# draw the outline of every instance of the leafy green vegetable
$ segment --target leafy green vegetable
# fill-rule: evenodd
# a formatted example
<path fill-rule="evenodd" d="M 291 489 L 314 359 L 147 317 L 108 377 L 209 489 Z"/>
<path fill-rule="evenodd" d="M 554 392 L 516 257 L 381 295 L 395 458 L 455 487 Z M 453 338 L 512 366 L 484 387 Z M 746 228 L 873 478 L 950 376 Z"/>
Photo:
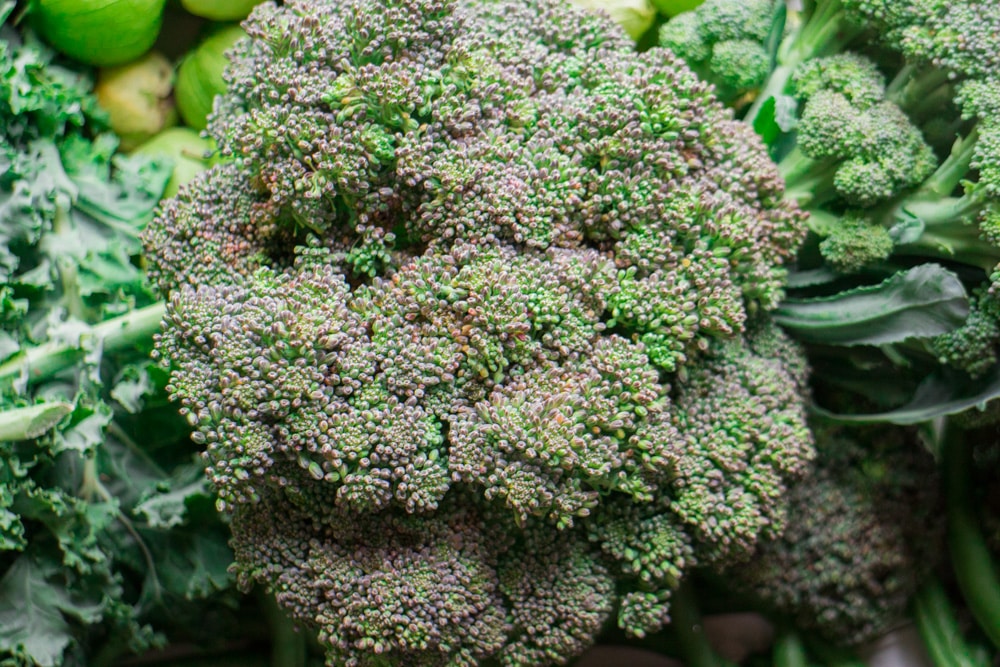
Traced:
<path fill-rule="evenodd" d="M 67 664 L 114 665 L 123 653 L 162 645 L 172 632 L 211 634 L 214 621 L 200 631 L 206 615 L 227 613 L 236 598 L 230 590 L 228 532 L 217 517 L 185 423 L 165 404 L 166 375 L 147 358 L 164 309 L 148 285 L 140 261 L 140 235 L 159 202 L 173 170 L 171 161 L 157 157 L 126 157 L 116 153 L 117 143 L 91 93 L 87 76 L 56 63 L 53 53 L 29 33 L 21 35 L 5 24 L 0 30 L 0 351 L 0 664 L 48 667 Z M 14 3 L 0 3 L 0 21 L 6 22 Z"/>

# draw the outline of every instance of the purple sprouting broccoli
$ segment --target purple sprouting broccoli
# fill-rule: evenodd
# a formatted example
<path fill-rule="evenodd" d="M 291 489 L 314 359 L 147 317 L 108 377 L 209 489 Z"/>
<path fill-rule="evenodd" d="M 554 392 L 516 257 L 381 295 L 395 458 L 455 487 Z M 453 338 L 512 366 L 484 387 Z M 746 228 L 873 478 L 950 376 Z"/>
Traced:
<path fill-rule="evenodd" d="M 300 2 L 255 9 L 208 126 L 224 161 L 182 188 L 145 232 L 150 271 L 169 304 L 156 352 L 171 369 L 170 391 L 196 429 L 221 509 L 232 516 L 236 570 L 244 584 L 262 583 L 302 625 L 316 629 L 332 664 L 471 665 L 490 658 L 511 666 L 564 663 L 587 647 L 608 618 L 638 636 L 668 623 L 671 593 L 692 567 L 739 561 L 784 525 L 786 486 L 804 472 L 814 452 L 804 413 L 806 367 L 801 353 L 766 317 L 782 297 L 787 267 L 805 233 L 801 214 L 783 199 L 781 180 L 752 130 L 736 122 L 680 61 L 662 52 L 638 55 L 614 23 L 553 0 Z"/>

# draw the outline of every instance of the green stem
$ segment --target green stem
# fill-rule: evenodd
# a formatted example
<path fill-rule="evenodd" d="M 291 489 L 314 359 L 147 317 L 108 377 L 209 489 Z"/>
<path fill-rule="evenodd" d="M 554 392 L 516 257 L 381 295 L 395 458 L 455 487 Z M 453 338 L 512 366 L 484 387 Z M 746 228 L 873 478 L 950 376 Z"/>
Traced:
<path fill-rule="evenodd" d="M 786 50 L 779 50 L 779 60 L 781 64 L 795 66 L 809 59 L 839 52 L 862 31 L 861 27 L 848 21 L 847 16 L 840 0 L 817 0 L 808 18 Z"/>
<path fill-rule="evenodd" d="M 941 92 L 950 93 L 948 89 L 950 82 L 947 72 L 936 68 L 928 70 L 908 63 L 895 76 L 886 89 L 886 98 L 894 103 L 909 114 L 919 113 L 923 110 L 930 108 L 929 100 L 939 101 Z"/>
<path fill-rule="evenodd" d="M 258 596 L 265 613 L 270 630 L 272 645 L 272 667 L 305 667 L 307 660 L 307 653 L 306 634 L 297 628 L 295 624 L 280 607 L 271 594 L 260 592 Z"/>
<path fill-rule="evenodd" d="M 776 637 L 773 649 L 773 663 L 774 667 L 807 667 L 808 665 L 805 648 L 800 638 L 794 631 L 786 629 Z"/>
<path fill-rule="evenodd" d="M 721 660 L 715 653 L 706 636 L 692 586 L 689 582 L 685 582 L 672 594 L 670 607 L 671 626 L 675 632 L 686 667 L 723 667 Z"/>
<path fill-rule="evenodd" d="M 861 32 L 861 28 L 850 23 L 839 0 L 817 0 L 810 15 L 802 23 L 802 17 L 789 11 L 789 24 L 798 19 L 799 27 L 791 31 L 782 42 L 777 53 L 777 65 L 768 78 L 767 82 L 745 115 L 744 120 L 752 126 L 766 101 L 771 98 L 785 93 L 792 74 L 797 66 L 808 59 L 840 51 L 848 43 Z"/>
<path fill-rule="evenodd" d="M 917 627 L 926 649 L 935 667 L 984 667 L 970 657 L 972 652 L 964 641 L 956 618 L 942 586 L 936 578 L 932 578 L 923 586 L 914 599 L 914 615 Z"/>
<path fill-rule="evenodd" d="M 9 441 L 17 441 L 37 438 L 56 426 L 64 417 L 72 411 L 72 405 L 67 403 L 60 402 L 56 403 L 46 403 L 0 411 L 0 442 Z"/>
<path fill-rule="evenodd" d="M 909 199 L 933 199 L 950 196 L 967 176 L 979 137 L 978 127 L 974 127 L 964 139 L 956 141 L 948 157 Z"/>
<path fill-rule="evenodd" d="M 51 341 L 35 347 L 26 349 L 0 365 L 0 387 L 21 380 L 31 385 L 50 379 L 73 365 L 84 353 L 80 345 L 73 345 L 60 341 Z M 119 316 L 92 326 L 81 338 L 102 341 L 104 353 L 113 353 L 143 344 L 151 343 L 154 334 L 159 332 L 166 305 L 161 302 Z"/>
<path fill-rule="evenodd" d="M 983 238 L 976 219 L 984 204 L 985 198 L 979 193 L 971 193 L 961 197 L 903 202 L 888 215 L 885 225 L 915 217 L 923 223 L 923 229 L 919 237 L 913 242 L 899 245 L 893 252 L 898 255 L 920 255 L 952 260 L 980 268 L 989 274 L 1000 261 L 1000 248 Z"/>
<path fill-rule="evenodd" d="M 116 499 L 100 479 L 96 456 L 91 456 L 84 461 L 83 476 L 78 496 L 91 503 L 96 499 L 105 503 L 118 505 Z M 162 589 L 157 572 L 155 560 L 147 545 L 129 518 L 118 507 L 115 512 L 115 517 L 135 541 L 142 554 L 148 570 L 146 579 L 152 582 L 152 602 L 157 603 L 162 601 Z"/>
<path fill-rule="evenodd" d="M 971 446 L 955 426 L 949 425 L 945 437 L 943 459 L 945 490 L 947 502 L 948 542 L 955 576 L 968 607 L 984 632 L 996 647 L 1000 649 L 1000 576 L 984 537 L 974 508 L 971 473 L 973 463 Z"/>
<path fill-rule="evenodd" d="M 816 207 L 831 199 L 834 193 L 834 175 L 838 161 L 831 159 L 817 160 L 806 155 L 798 145 L 782 159 L 778 165 L 779 172 L 786 184 L 784 197 L 797 203 L 802 207 Z"/>
<path fill-rule="evenodd" d="M 785 92 L 794 67 L 780 64 L 771 72 L 766 83 L 754 100 L 744 116 L 743 120 L 752 127 L 761 111 L 765 102 L 773 97 L 777 97 Z"/>
<path fill-rule="evenodd" d="M 64 306 L 71 317 L 83 321 L 89 319 L 89 314 L 80 291 L 78 269 L 74 259 L 56 256 L 53 263 L 57 271 L 61 288 L 60 303 Z M 72 205 L 68 195 L 61 193 L 57 196 L 55 212 L 53 218 L 51 234 L 42 241 L 43 248 L 48 244 L 70 243 L 70 238 L 75 231 L 70 219 L 70 212 Z"/>

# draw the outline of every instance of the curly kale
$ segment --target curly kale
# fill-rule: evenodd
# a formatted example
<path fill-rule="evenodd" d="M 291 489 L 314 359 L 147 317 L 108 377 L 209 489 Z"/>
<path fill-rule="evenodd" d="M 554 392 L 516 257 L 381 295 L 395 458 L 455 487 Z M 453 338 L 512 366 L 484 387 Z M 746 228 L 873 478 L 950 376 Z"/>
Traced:
<path fill-rule="evenodd" d="M 166 374 L 147 357 L 164 312 L 140 268 L 140 233 L 151 217 L 170 176 L 170 165 L 162 161 L 120 155 L 85 74 L 60 61 L 29 32 L 16 33 L 7 22 L 15 3 L 0 2 L 0 469 L 0 664 L 32 667 L 84 664 L 96 667 L 118 664 L 125 654 L 163 645 L 168 637 L 210 636 L 222 616 L 231 621 L 235 593 L 226 570 L 232 559 L 226 529 L 212 509 L 210 492 L 183 422 L 166 402 Z"/>
<path fill-rule="evenodd" d="M 747 558 L 760 538 L 782 531 L 785 486 L 803 472 L 812 456 L 812 438 L 804 420 L 805 363 L 800 350 L 767 321 L 766 311 L 781 301 L 788 264 L 804 234 L 801 214 L 783 199 L 780 177 L 750 129 L 736 122 L 682 63 L 659 49 L 640 56 L 613 22 L 552 1 L 301 2 L 255 9 L 208 126 L 225 161 L 181 188 L 144 233 L 150 271 L 169 302 L 156 352 L 171 369 L 170 390 L 203 445 L 219 509 L 232 515 L 236 569 L 244 585 L 263 583 L 298 621 L 318 631 L 330 664 L 471 665 L 489 657 L 511 666 L 564 663 L 582 651 L 616 610 L 621 627 L 639 636 L 668 622 L 670 594 L 692 567 Z"/>

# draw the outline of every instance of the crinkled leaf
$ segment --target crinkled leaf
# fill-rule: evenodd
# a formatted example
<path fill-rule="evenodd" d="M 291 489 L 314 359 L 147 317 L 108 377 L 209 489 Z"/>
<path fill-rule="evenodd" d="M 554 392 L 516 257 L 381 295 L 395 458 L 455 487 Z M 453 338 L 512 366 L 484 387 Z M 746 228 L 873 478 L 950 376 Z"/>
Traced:
<path fill-rule="evenodd" d="M 149 526 L 155 528 L 169 528 L 183 524 L 190 504 L 198 499 L 211 501 L 212 494 L 200 467 L 190 466 L 178 468 L 171 480 L 162 482 L 154 489 L 148 491 L 134 509 L 135 514 L 143 517 Z"/>
<path fill-rule="evenodd" d="M 787 299 L 774 313 L 774 319 L 797 338 L 806 342 L 834 345 L 878 345 L 901 342 L 913 338 L 927 338 L 949 332 L 962 325 L 970 310 L 964 286 L 955 274 L 936 264 L 924 264 L 896 274 L 879 284 L 851 289 L 832 296 L 806 299 Z"/>
<path fill-rule="evenodd" d="M 60 402 L 58 403 L 48 403 L 0 411 L 0 441 L 12 441 L 37 438 L 53 428 L 68 414 L 72 411 L 72 404 Z"/>
<path fill-rule="evenodd" d="M 103 403 L 91 406 L 85 405 L 78 402 L 68 425 L 57 433 L 57 450 L 68 449 L 84 452 L 90 451 L 102 444 L 105 438 L 104 432 L 112 418 L 111 410 Z"/>
<path fill-rule="evenodd" d="M 154 382 L 150 377 L 148 371 L 148 364 L 142 365 L 131 365 L 123 369 L 118 380 L 110 392 L 111 397 L 130 413 L 135 414 L 139 413 L 142 409 L 145 397 L 153 393 L 156 389 Z"/>
<path fill-rule="evenodd" d="M 72 595 L 55 581 L 59 573 L 58 564 L 38 558 L 34 554 L 26 553 L 18 558 L 0 580 L 0 651 L 23 652 L 42 667 L 55 667 L 61 664 L 64 651 L 73 640 L 72 628 L 67 617 L 86 623 L 98 622 L 103 614 L 100 599 L 80 599 Z"/>
<path fill-rule="evenodd" d="M 86 502 L 59 489 L 35 487 L 24 491 L 15 501 L 13 508 L 24 518 L 39 522 L 56 538 L 61 552 L 63 565 L 81 572 L 89 572 L 95 564 L 103 562 L 109 558 L 99 543 L 99 534 L 119 516 L 117 502 Z"/>
<path fill-rule="evenodd" d="M 165 534 L 161 542 L 151 541 L 151 547 L 157 564 L 156 571 L 162 585 L 170 593 L 191 600 L 206 597 L 230 587 L 233 581 L 228 569 L 235 558 L 228 544 L 228 536 L 225 530 L 202 527 L 201 529 Z"/>

